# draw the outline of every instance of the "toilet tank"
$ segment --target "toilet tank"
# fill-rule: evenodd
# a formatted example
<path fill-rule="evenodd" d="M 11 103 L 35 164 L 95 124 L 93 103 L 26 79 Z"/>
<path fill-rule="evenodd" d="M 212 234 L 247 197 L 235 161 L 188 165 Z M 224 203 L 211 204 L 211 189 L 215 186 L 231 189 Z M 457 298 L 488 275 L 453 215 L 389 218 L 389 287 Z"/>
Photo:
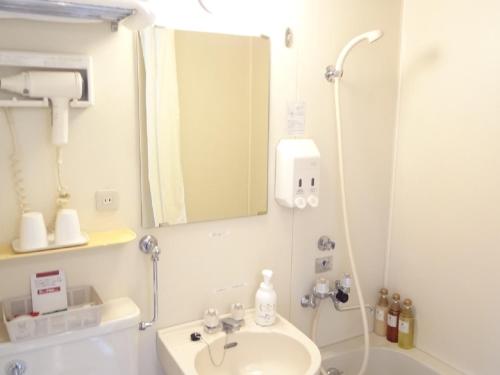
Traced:
<path fill-rule="evenodd" d="M 107 375 L 138 375 L 138 326 L 140 311 L 133 301 L 128 298 L 120 298 L 104 303 L 102 313 L 102 322 L 99 326 L 33 340 L 16 342 L 9 342 L 4 327 L 0 325 L 0 375 Z M 8 371 L 16 363 L 25 368 L 25 372 Z"/>

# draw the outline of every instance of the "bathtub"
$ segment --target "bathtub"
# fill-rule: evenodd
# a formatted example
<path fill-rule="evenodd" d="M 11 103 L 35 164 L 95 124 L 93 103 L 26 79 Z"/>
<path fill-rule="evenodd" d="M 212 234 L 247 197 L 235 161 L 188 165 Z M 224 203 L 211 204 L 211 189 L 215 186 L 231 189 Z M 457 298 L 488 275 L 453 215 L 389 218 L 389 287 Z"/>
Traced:
<path fill-rule="evenodd" d="M 364 375 L 465 375 L 451 367 L 431 356 L 417 349 L 405 350 L 401 349 L 395 344 L 391 344 L 381 337 L 371 334 L 370 339 L 371 344 L 370 357 L 367 371 Z M 356 338 L 326 347 L 322 348 L 321 352 L 322 356 L 322 365 L 325 370 L 332 368 L 336 368 L 344 375 L 357 375 L 360 368 L 363 357 L 363 337 L 356 337 Z"/>

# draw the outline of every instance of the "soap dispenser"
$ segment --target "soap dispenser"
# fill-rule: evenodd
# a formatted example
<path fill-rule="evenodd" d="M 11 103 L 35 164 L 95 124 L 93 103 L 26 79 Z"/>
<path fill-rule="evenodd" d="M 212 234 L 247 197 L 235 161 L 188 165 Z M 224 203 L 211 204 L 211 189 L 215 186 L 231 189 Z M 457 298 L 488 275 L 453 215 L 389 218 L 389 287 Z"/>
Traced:
<path fill-rule="evenodd" d="M 318 148 L 312 139 L 282 139 L 277 146 L 276 161 L 276 173 L 275 194 L 276 200 L 280 205 L 290 208 L 304 209 L 308 206 L 313 208 L 318 207 L 319 203 L 320 175 L 320 153 Z"/>
<path fill-rule="evenodd" d="M 255 301 L 255 321 L 257 325 L 264 326 L 269 326 L 275 323 L 276 317 L 276 312 L 277 296 L 273 286 L 271 280 L 273 274 L 272 270 L 266 269 L 262 271 L 263 280 L 256 294 Z"/>

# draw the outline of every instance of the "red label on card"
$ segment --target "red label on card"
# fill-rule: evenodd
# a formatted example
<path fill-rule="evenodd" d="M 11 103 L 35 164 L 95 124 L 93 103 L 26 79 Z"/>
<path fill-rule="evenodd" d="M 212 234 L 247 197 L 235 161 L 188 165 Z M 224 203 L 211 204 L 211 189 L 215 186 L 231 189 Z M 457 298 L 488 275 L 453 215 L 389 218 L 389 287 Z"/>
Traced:
<path fill-rule="evenodd" d="M 51 293 L 59 292 L 62 289 L 59 287 L 55 287 L 51 288 L 41 289 L 37 291 L 38 295 L 41 295 Z"/>
<path fill-rule="evenodd" d="M 50 271 L 46 272 L 38 273 L 36 275 L 37 278 L 42 277 L 55 276 L 59 275 L 59 271 L 57 270 L 55 271 Z"/>

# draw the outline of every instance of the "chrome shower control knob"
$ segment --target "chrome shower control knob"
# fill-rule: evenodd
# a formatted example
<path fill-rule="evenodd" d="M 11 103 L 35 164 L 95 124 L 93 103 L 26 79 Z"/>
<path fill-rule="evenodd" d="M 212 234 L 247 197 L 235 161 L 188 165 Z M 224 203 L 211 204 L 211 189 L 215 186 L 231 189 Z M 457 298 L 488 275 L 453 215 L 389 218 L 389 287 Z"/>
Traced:
<path fill-rule="evenodd" d="M 327 295 L 330 291 L 330 285 L 328 280 L 324 278 L 319 278 L 316 282 L 316 284 L 314 288 L 314 292 L 319 294 L 322 295 Z"/>
<path fill-rule="evenodd" d="M 350 274 L 345 273 L 343 278 L 341 282 L 341 286 L 344 288 L 351 288 L 352 286 L 352 279 Z"/>
<path fill-rule="evenodd" d="M 315 308 L 316 306 L 315 297 L 312 295 L 309 294 L 302 297 L 301 298 L 301 306 L 304 308 L 309 308 L 307 307 Z"/>
<path fill-rule="evenodd" d="M 318 241 L 318 243 L 317 245 L 319 250 L 323 251 L 327 251 L 332 250 L 335 248 L 335 242 L 331 240 L 328 236 L 321 236 Z"/>
<path fill-rule="evenodd" d="M 8 363 L 5 370 L 6 374 L 7 375 L 21 375 L 25 374 L 27 370 L 27 366 L 25 362 L 20 360 L 16 360 Z"/>
<path fill-rule="evenodd" d="M 156 238 L 154 236 L 150 235 L 146 235 L 140 239 L 139 246 L 140 250 L 146 254 L 150 254 L 154 251 L 158 249 L 158 242 Z"/>

